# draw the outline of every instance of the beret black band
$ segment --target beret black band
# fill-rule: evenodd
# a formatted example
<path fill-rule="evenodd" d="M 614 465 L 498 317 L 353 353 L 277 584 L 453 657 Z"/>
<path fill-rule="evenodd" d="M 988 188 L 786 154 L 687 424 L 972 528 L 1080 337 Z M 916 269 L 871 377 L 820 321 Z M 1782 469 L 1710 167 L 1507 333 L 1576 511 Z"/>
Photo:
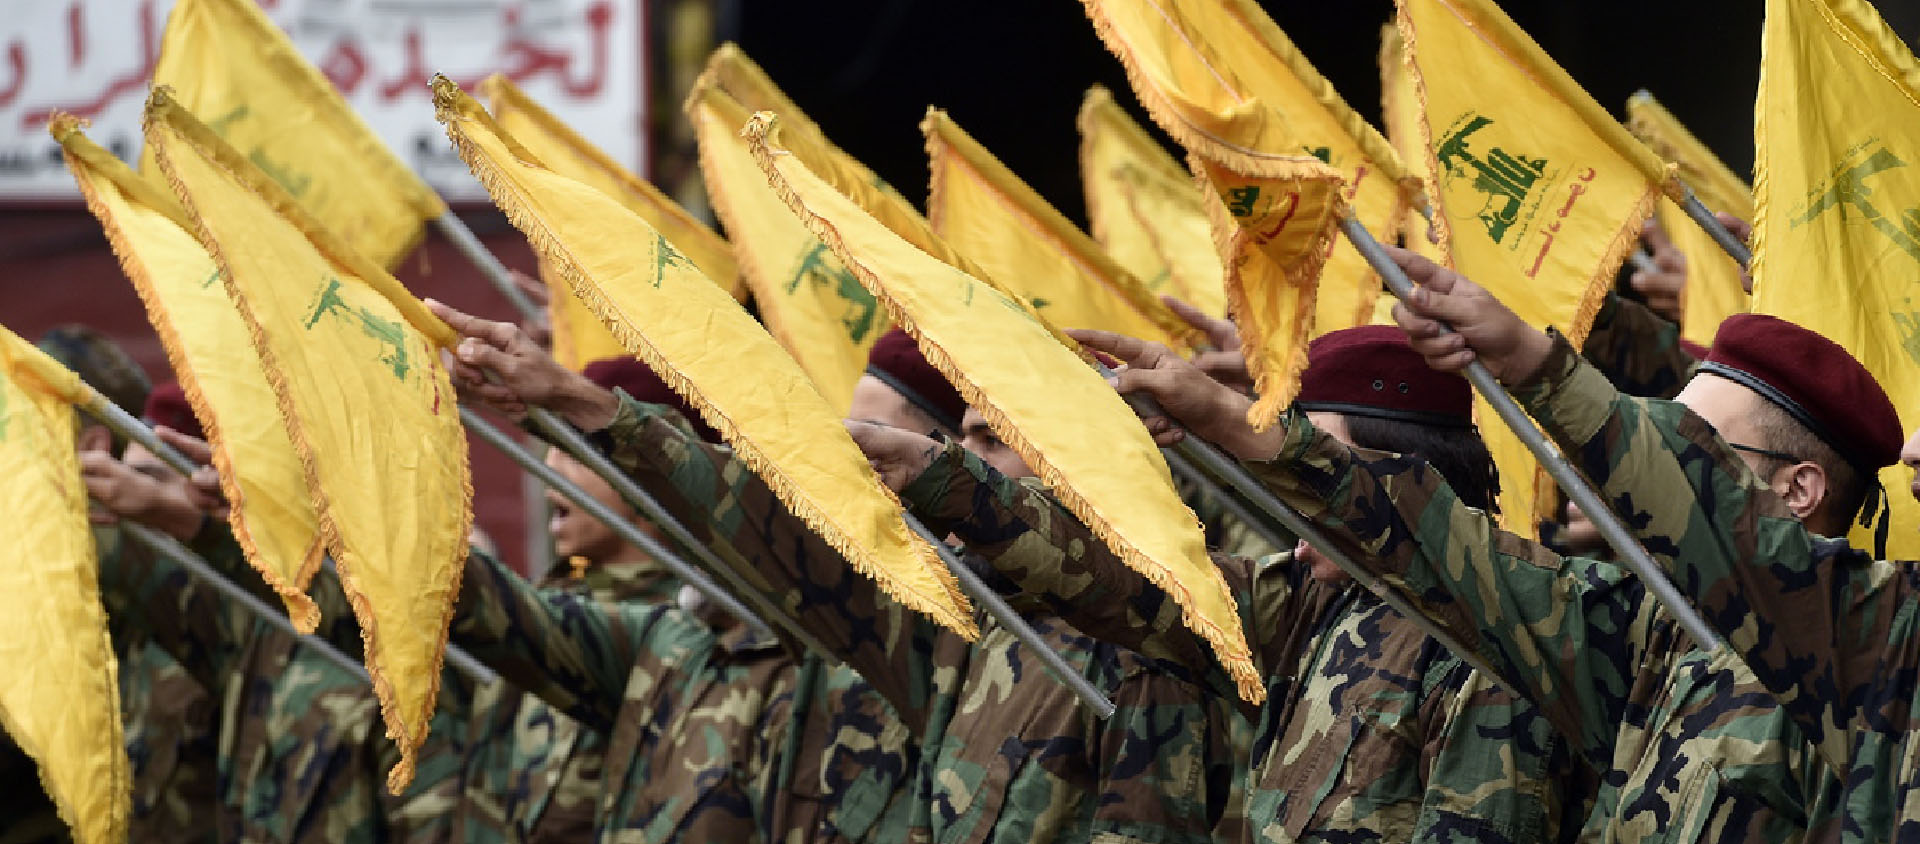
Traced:
<path fill-rule="evenodd" d="M 1849 462 L 1871 476 L 1877 472 L 1877 468 L 1869 465 L 1836 440 L 1812 415 L 1806 408 L 1769 383 L 1747 372 L 1718 361 L 1703 361 L 1697 371 L 1713 374 L 1734 382 L 1750 389 L 1791 416 L 1796 422 L 1833 448 Z"/>
<path fill-rule="evenodd" d="M 1296 401 L 1294 406 L 1303 411 L 1338 413 L 1344 415 L 1369 417 L 1393 421 L 1405 421 L 1435 427 L 1455 429 L 1468 429 L 1474 427 L 1471 420 L 1448 414 L 1409 410 L 1384 408 L 1355 403 L 1314 401 Z"/>
<path fill-rule="evenodd" d="M 891 374 L 878 367 L 870 365 L 865 370 L 867 375 L 873 376 L 904 397 L 918 409 L 925 413 L 936 423 L 951 431 L 958 432 L 960 428 L 959 420 L 953 418 L 919 393 Z"/>

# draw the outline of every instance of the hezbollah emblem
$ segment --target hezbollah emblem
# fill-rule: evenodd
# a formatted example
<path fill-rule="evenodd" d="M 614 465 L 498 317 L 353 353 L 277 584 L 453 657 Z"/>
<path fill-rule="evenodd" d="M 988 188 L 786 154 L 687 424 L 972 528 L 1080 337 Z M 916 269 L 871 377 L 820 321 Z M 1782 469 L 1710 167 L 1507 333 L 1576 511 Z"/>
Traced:
<path fill-rule="evenodd" d="M 1502 244 L 1512 228 L 1520 222 L 1523 211 L 1527 211 L 1529 197 L 1540 182 L 1551 180 L 1552 174 L 1546 173 L 1546 159 L 1513 154 L 1498 146 L 1490 147 L 1483 156 L 1477 155 L 1469 144 L 1469 137 L 1493 124 L 1491 118 L 1470 113 L 1450 127 L 1435 146 L 1435 155 L 1444 171 L 1449 188 L 1457 179 L 1467 179 L 1472 189 L 1483 195 L 1483 202 L 1476 216 L 1484 226 L 1490 239 Z"/>

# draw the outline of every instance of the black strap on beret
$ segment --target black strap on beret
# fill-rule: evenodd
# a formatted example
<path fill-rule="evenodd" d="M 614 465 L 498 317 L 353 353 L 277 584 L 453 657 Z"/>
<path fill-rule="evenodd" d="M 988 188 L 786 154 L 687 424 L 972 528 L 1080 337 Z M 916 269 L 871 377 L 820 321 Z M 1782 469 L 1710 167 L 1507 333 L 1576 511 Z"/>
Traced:
<path fill-rule="evenodd" d="M 955 419 L 919 393 L 891 374 L 877 367 L 869 365 L 865 370 L 866 374 L 877 378 L 904 397 L 917 408 L 924 412 L 938 424 L 951 431 L 958 432 L 960 428 L 959 420 Z"/>
<path fill-rule="evenodd" d="M 1877 474 L 1878 467 L 1871 466 L 1827 431 L 1806 408 L 1769 383 L 1743 370 L 1715 361 L 1705 361 L 1699 364 L 1698 371 L 1713 374 L 1747 387 L 1786 412 L 1797 422 L 1830 446 L 1856 468 L 1871 476 Z"/>
<path fill-rule="evenodd" d="M 1435 427 L 1458 429 L 1467 429 L 1474 426 L 1471 420 L 1447 414 L 1431 412 L 1384 408 L 1363 404 L 1343 402 L 1297 401 L 1294 405 L 1301 411 L 1340 413 L 1344 415 L 1361 416 L 1397 421 L 1405 421 Z"/>

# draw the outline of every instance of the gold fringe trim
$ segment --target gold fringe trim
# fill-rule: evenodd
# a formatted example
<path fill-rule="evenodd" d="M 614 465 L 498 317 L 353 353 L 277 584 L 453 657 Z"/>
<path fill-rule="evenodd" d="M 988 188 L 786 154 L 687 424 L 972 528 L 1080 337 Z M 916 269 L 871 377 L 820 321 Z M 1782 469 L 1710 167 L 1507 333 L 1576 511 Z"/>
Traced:
<path fill-rule="evenodd" d="M 246 324 L 297 453 L 314 504 L 323 544 L 334 552 L 341 584 L 360 626 L 364 658 L 380 708 L 387 736 L 394 741 L 402 757 L 387 777 L 389 792 L 398 795 L 414 778 L 419 750 L 429 729 L 431 713 L 440 690 L 445 648 L 456 603 L 449 601 L 438 626 L 437 647 L 432 651 L 430 684 L 419 712 L 401 713 L 382 650 L 376 647 L 380 632 L 369 601 L 355 572 L 358 554 L 348 554 L 314 458 L 314 449 L 301 424 L 286 375 L 279 365 L 266 332 L 236 282 L 224 250 L 216 242 L 175 171 L 160 134 L 167 129 L 245 188 L 281 190 L 166 96 L 165 89 L 156 89 L 144 121 L 148 144 L 155 150 L 157 163 L 188 216 L 195 221 L 195 233 L 222 271 L 222 280 Z M 471 474 L 463 460 L 458 464 L 462 490 L 457 512 L 458 539 L 452 552 L 449 594 L 458 596 L 469 546 L 465 542 L 473 521 Z M 292 207 L 290 198 L 282 192 L 260 196 L 282 214 Z M 437 368 L 436 388 L 452 394 L 451 384 L 444 370 Z M 301 216 L 286 221 L 300 229 L 314 223 Z M 418 731 L 408 729 L 409 714 Z M 369 265 L 363 257 L 354 263 Z M 324 253 L 323 243 L 313 244 Z"/>
<path fill-rule="evenodd" d="M 931 174 L 927 205 L 930 222 L 944 216 L 946 208 L 938 199 L 945 194 L 947 168 L 940 165 L 944 160 L 966 168 L 977 180 L 1002 199 L 1001 207 L 1010 216 L 1023 216 L 1035 225 L 1022 226 L 1080 267 L 1084 274 L 1160 331 L 1184 353 L 1205 339 L 1202 333 L 1185 322 L 1100 247 L 940 109 L 929 106 L 920 125 Z M 936 233 L 945 229 L 939 222 L 931 223 Z"/>
<path fill-rule="evenodd" d="M 889 576 L 885 565 L 868 549 L 851 540 L 852 532 L 845 529 L 750 438 L 743 437 L 737 424 L 635 328 L 606 296 L 544 222 L 528 210 L 517 189 L 455 124 L 469 118 L 448 104 L 451 99 L 466 96 L 455 88 L 449 91 L 436 90 L 436 116 L 446 125 L 448 136 L 464 161 L 513 223 L 555 267 L 575 293 L 625 347 L 643 361 L 677 393 L 688 399 L 749 466 L 802 521 L 852 564 L 856 571 L 876 582 L 886 594 L 956 632 L 969 642 L 977 641 L 979 632 L 970 604 L 932 547 L 909 532 L 906 544 L 917 552 L 921 566 L 942 590 L 938 596 L 928 596 L 907 588 Z M 874 476 L 870 480 L 895 507 L 904 508 L 897 496 Z"/>
<path fill-rule="evenodd" d="M 1096 181 L 1109 180 L 1110 176 L 1097 172 L 1095 149 L 1102 137 L 1110 134 L 1147 168 L 1146 176 L 1186 189 L 1192 187 L 1192 176 L 1150 135 L 1124 112 L 1104 86 L 1096 84 L 1088 88 L 1076 120 L 1081 142 L 1078 154 L 1091 233 L 1095 241 L 1110 251 L 1113 240 L 1124 235 L 1108 229 L 1106 223 L 1110 216 L 1123 213 L 1107 207 L 1103 193 L 1095 188 Z M 1161 231 L 1148 221 L 1152 218 L 1142 206 L 1142 198 L 1133 185 L 1118 181 L 1114 186 L 1126 203 L 1125 215 L 1134 220 L 1150 249 L 1166 267 L 1171 291 L 1185 302 L 1194 303 L 1197 299 L 1198 283 L 1181 273 Z"/>
<path fill-rule="evenodd" d="M 288 581 L 266 560 L 250 530 L 244 494 L 228 442 L 211 403 L 206 399 L 172 316 L 146 268 L 105 203 L 101 201 L 89 179 L 80 173 L 96 166 L 67 149 L 68 167 L 74 172 L 87 207 L 101 223 L 113 252 L 142 302 L 188 400 L 207 435 L 223 493 L 231 504 L 228 522 L 251 565 L 282 600 L 296 629 L 303 634 L 313 633 L 321 616 L 318 606 L 305 591 L 319 567 L 324 553 L 316 538 Z M 119 188 L 122 180 L 103 172 Z"/>
<path fill-rule="evenodd" d="M 1426 172 L 1432 174 L 1442 173 L 1433 144 L 1429 104 L 1423 77 L 1416 59 L 1418 44 L 1417 34 L 1407 7 L 1407 0 L 1396 0 L 1396 12 L 1394 25 L 1398 28 L 1402 43 L 1399 57 L 1418 108 L 1420 119 L 1416 121 L 1422 150 L 1426 160 Z M 1445 265 L 1450 269 L 1454 268 L 1451 225 L 1445 210 L 1440 184 L 1436 181 L 1427 197 L 1427 206 L 1431 212 L 1428 222 L 1428 232 L 1432 243 L 1445 260 Z"/>
<path fill-rule="evenodd" d="M 766 114 L 756 114 L 743 131 L 773 190 L 886 307 L 914 338 L 927 358 L 962 394 L 968 405 L 979 411 L 992 427 L 1030 466 L 1067 509 L 1091 529 L 1128 566 L 1174 598 L 1181 607 L 1184 625 L 1208 640 L 1226 671 L 1235 681 L 1242 698 L 1254 704 L 1265 702 L 1265 689 L 1240 630 L 1227 631 L 1192 610 L 1192 593 L 1165 568 L 1136 548 L 1091 503 L 1078 492 L 1024 433 L 1012 425 L 1008 415 L 969 379 L 938 342 L 922 333 L 872 270 L 855 258 L 834 225 L 809 210 L 778 170 L 768 136 L 774 122 Z M 1206 568 L 1209 584 L 1228 595 L 1224 577 L 1213 567 Z"/>

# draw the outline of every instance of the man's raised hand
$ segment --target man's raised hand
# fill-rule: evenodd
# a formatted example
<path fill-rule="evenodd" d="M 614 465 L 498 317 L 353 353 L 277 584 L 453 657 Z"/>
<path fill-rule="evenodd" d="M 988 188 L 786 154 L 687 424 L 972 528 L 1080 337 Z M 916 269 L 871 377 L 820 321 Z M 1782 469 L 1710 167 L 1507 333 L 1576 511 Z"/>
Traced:
<path fill-rule="evenodd" d="M 1276 453 L 1284 433 L 1276 429 L 1266 434 L 1256 434 L 1245 419 L 1251 400 L 1245 395 L 1207 376 L 1204 372 L 1163 345 L 1103 331 L 1069 329 L 1068 334 L 1088 348 L 1116 357 L 1126 364 L 1109 380 L 1122 395 L 1141 393 L 1153 398 L 1166 413 L 1143 419 L 1156 443 L 1164 447 L 1180 442 L 1186 431 L 1216 444 L 1243 459 L 1266 459 Z"/>
<path fill-rule="evenodd" d="M 886 485 L 896 492 L 902 490 L 929 467 L 941 450 L 940 443 L 921 434 L 869 421 L 849 419 L 843 421 L 847 430 Z"/>
<path fill-rule="evenodd" d="M 450 356 L 449 371 L 460 390 L 516 420 L 524 417 L 530 407 L 546 407 L 583 430 L 591 431 L 606 427 L 617 411 L 617 401 L 611 392 L 564 368 L 516 325 L 473 317 L 429 298 L 425 305 L 464 338 Z"/>
<path fill-rule="evenodd" d="M 1394 319 L 1406 333 L 1414 350 L 1423 356 L 1431 367 L 1442 372 L 1460 372 L 1477 358 L 1501 381 L 1512 384 L 1539 371 L 1553 345 L 1545 333 L 1527 324 L 1484 289 L 1468 279 L 1410 251 L 1388 245 L 1388 252 L 1416 286 L 1412 298 L 1394 305 Z"/>
<path fill-rule="evenodd" d="M 1192 360 L 1197 368 L 1217 381 L 1250 395 L 1254 390 L 1254 382 L 1246 364 L 1237 327 L 1231 320 L 1213 317 L 1184 301 L 1172 296 L 1161 296 L 1162 301 L 1184 321 L 1205 335 L 1213 350 L 1197 353 Z"/>

